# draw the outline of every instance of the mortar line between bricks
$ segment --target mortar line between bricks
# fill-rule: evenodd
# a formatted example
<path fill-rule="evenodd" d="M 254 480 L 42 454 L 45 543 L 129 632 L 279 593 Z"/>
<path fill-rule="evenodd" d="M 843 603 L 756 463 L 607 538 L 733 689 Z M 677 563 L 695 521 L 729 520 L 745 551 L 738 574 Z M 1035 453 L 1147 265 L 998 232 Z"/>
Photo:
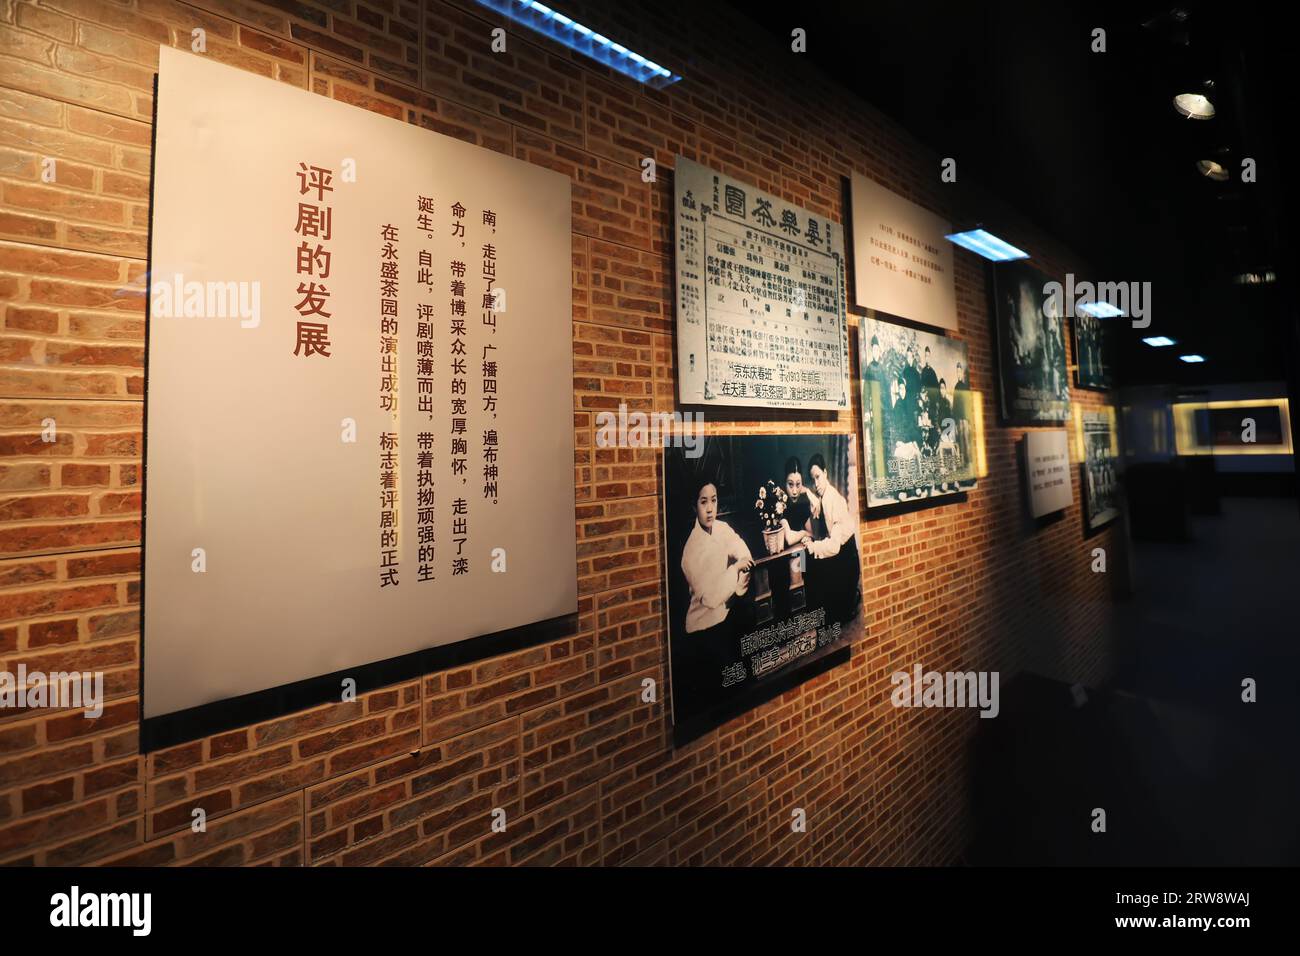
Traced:
<path fill-rule="evenodd" d="M 134 262 L 147 263 L 147 256 L 138 256 L 121 252 L 113 252 L 60 242 L 43 241 L 38 237 L 31 237 L 20 239 L 4 236 L 0 236 L 0 242 L 5 242 L 23 245 L 27 245 L 69 252 L 125 259 Z M 104 224 L 92 224 L 98 226 Z M 65 218 L 63 221 L 70 221 Z"/>
<path fill-rule="evenodd" d="M 71 249 L 64 245 L 57 245 L 41 240 L 41 237 L 28 237 L 24 238 L 0 237 L 0 242 L 4 242 L 19 246 L 30 246 L 38 248 L 53 248 L 68 251 L 80 252 L 80 249 Z M 139 257 L 122 253 L 98 251 L 89 254 L 105 257 L 126 259 L 137 262 L 147 263 L 147 256 Z M 143 287 L 137 296 L 141 299 L 145 298 L 145 293 Z M 126 282 L 120 288 L 130 288 L 132 283 Z M 103 284 L 109 280 L 90 280 Z M 74 279 L 61 280 L 75 282 L 83 280 Z M 30 278 L 42 278 L 33 274 Z"/>
<path fill-rule="evenodd" d="M 95 547 L 59 549 L 11 555 L 0 556 L 0 562 L 33 560 L 70 555 L 93 554 L 110 551 L 137 549 L 142 547 L 142 542 L 137 541 L 133 543 L 125 543 L 105 545 Z M 93 527 L 95 524 L 88 524 L 81 527 Z M 124 520 L 134 520 L 129 517 Z M 26 528 L 34 525 L 25 525 Z"/>
<path fill-rule="evenodd" d="M 27 402 L 75 402 L 79 404 L 97 402 L 143 404 L 143 397 L 125 396 L 100 396 L 92 397 L 49 395 L 6 395 L 0 395 L 0 401 Z M 1 434 L 9 429 L 0 429 Z M 11 370 L 15 366 L 5 366 Z"/>

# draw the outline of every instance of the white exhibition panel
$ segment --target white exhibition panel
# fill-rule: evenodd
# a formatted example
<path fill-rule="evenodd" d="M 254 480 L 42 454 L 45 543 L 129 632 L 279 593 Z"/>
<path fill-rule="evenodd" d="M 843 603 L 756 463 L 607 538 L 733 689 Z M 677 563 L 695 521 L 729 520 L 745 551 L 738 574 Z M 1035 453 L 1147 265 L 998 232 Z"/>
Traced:
<path fill-rule="evenodd" d="M 951 224 L 940 216 L 908 200 L 856 171 L 851 177 L 851 200 L 855 303 L 858 308 L 875 310 L 922 324 L 953 331 L 958 331 L 952 243 L 945 237 L 952 232 Z"/>
<path fill-rule="evenodd" d="M 152 236 L 152 303 L 148 349 L 144 715 L 152 717 L 570 613 L 576 611 L 569 180 L 558 173 L 164 46 L 160 51 Z M 259 318 L 169 315 L 159 284 L 177 284 L 259 284 Z M 383 371 L 381 353 L 381 265 L 385 225 L 395 226 L 397 329 L 396 373 Z M 326 305 L 329 355 L 296 353 L 302 282 L 328 288 Z M 328 278 L 318 257 L 316 278 L 299 273 L 300 201 L 331 210 L 328 240 L 318 219 L 312 242 L 330 253 Z M 452 371 L 453 264 L 465 262 L 465 369 Z M 432 580 L 419 580 L 419 470 L 433 483 L 424 522 L 433 528 Z M 465 381 L 465 472 L 452 473 L 453 378 Z M 397 435 L 396 504 L 382 500 L 381 433 Z M 493 333 L 481 306 L 490 256 L 505 302 Z M 497 500 L 485 494 L 485 430 L 496 430 Z M 300 163 L 330 170 L 332 189 L 301 192 Z M 488 411 L 484 346 L 493 345 L 496 412 Z M 379 405 L 386 374 L 395 374 L 397 405 L 395 413 Z M 397 584 L 383 584 L 382 551 L 396 552 Z M 397 541 L 381 539 L 381 510 L 395 513 Z M 432 364 L 417 365 L 419 338 L 432 342 Z M 420 304 L 432 306 L 430 328 L 419 328 Z M 505 573 L 492 571 L 494 549 L 504 549 Z M 422 431 L 432 453 L 422 464 L 416 451 Z M 431 200 L 431 218 L 420 223 L 420 196 Z M 434 397 L 430 410 L 418 407 L 421 388 Z M 458 546 L 468 570 L 452 574 Z M 458 498 L 467 524 L 453 527 Z M 421 251 L 433 269 L 418 275 Z"/>
<path fill-rule="evenodd" d="M 1071 505 L 1073 498 L 1071 470 L 1069 460 L 1069 439 L 1066 429 L 1044 431 L 1028 431 L 1025 438 L 1025 463 L 1031 513 L 1035 518 L 1067 508 Z"/>

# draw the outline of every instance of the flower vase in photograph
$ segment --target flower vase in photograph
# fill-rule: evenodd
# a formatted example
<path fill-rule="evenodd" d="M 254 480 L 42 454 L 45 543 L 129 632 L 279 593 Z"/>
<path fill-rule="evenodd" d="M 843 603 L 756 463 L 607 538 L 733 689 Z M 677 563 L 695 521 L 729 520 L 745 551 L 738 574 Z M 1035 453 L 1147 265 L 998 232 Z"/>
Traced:
<path fill-rule="evenodd" d="M 784 549 L 784 527 L 783 523 L 788 502 L 788 496 L 784 489 L 769 479 L 764 485 L 760 486 L 754 508 L 758 514 L 762 529 L 765 547 L 769 555 L 776 554 Z"/>

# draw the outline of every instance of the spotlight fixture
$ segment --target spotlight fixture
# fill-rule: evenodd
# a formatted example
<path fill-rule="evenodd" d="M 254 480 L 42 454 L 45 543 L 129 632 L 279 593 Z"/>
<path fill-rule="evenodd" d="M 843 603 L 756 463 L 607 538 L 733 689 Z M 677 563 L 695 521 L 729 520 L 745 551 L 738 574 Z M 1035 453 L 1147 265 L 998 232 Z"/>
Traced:
<path fill-rule="evenodd" d="M 1214 160 L 1203 159 L 1197 161 L 1196 166 L 1197 170 L 1204 176 L 1215 181 L 1223 182 L 1229 180 L 1229 173 L 1220 163 Z"/>
<path fill-rule="evenodd" d="M 1197 354 L 1187 354 L 1179 356 L 1181 361 L 1191 364 L 1195 364 L 1204 363 L 1206 360 L 1204 356 Z"/>
<path fill-rule="evenodd" d="M 504 15 L 518 23 L 554 40 L 631 78 L 654 88 L 662 88 L 682 80 L 681 76 L 547 6 L 534 0 L 476 0 L 480 5 Z"/>
<path fill-rule="evenodd" d="M 974 229 L 944 236 L 951 242 L 978 254 L 991 261 L 998 262 L 1030 258 L 1029 254 L 1013 246 L 981 228 Z"/>
<path fill-rule="evenodd" d="M 1244 273 L 1235 275 L 1233 280 L 1235 284 L 1244 285 L 1270 284 L 1276 281 L 1276 274 L 1271 270 L 1261 272 Z"/>
<path fill-rule="evenodd" d="M 1212 119 L 1215 115 L 1215 109 L 1211 101 L 1203 93 L 1185 92 L 1176 95 L 1173 99 L 1173 105 L 1177 112 L 1189 119 L 1202 120 Z"/>
<path fill-rule="evenodd" d="M 1176 344 L 1175 340 L 1162 335 L 1142 338 L 1142 341 L 1146 344 L 1153 347 L 1164 347 Z"/>

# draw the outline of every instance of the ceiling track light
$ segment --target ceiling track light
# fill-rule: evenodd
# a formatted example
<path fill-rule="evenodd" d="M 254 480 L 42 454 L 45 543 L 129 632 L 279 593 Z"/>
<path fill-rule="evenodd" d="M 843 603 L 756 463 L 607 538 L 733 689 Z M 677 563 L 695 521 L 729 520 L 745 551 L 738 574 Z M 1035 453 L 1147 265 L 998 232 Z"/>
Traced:
<path fill-rule="evenodd" d="M 1192 92 L 1183 92 L 1174 96 L 1173 104 L 1176 111 L 1187 118 L 1194 120 L 1208 120 L 1213 118 L 1216 114 L 1215 108 L 1207 96 L 1202 93 Z"/>

